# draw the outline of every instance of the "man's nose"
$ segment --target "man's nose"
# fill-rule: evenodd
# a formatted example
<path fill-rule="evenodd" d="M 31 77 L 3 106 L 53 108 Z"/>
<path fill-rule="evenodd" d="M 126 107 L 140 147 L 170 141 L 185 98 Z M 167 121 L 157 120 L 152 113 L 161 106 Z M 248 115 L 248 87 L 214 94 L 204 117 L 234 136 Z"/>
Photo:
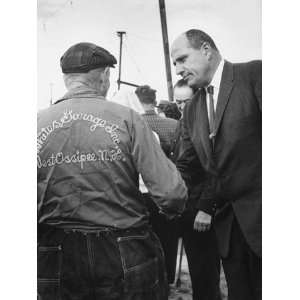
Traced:
<path fill-rule="evenodd" d="M 182 75 L 183 71 L 183 68 L 181 64 L 176 64 L 176 75 Z"/>

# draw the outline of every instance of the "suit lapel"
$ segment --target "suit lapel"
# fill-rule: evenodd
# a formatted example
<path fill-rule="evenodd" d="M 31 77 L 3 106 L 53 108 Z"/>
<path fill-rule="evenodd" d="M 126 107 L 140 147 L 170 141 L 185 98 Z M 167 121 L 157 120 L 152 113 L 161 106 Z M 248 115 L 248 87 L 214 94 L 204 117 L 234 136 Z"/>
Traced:
<path fill-rule="evenodd" d="M 233 65 L 225 60 L 225 62 L 221 80 L 220 89 L 217 102 L 216 115 L 216 135 L 217 133 L 224 114 L 225 109 L 228 103 L 229 97 L 232 90 L 234 84 L 233 79 Z"/>

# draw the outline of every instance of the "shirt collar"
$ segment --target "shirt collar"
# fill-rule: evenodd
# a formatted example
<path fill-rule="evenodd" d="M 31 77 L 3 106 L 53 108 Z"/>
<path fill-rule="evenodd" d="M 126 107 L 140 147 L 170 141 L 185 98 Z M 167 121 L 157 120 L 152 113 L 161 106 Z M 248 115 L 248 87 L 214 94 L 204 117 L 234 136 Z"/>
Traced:
<path fill-rule="evenodd" d="M 146 110 L 144 114 L 145 115 L 156 115 L 156 113 L 154 109 L 150 109 L 152 110 Z"/>
<path fill-rule="evenodd" d="M 220 87 L 221 79 L 224 66 L 224 59 L 221 59 L 221 60 L 214 75 L 212 80 L 210 84 L 211 85 L 215 88 L 219 89 Z"/>

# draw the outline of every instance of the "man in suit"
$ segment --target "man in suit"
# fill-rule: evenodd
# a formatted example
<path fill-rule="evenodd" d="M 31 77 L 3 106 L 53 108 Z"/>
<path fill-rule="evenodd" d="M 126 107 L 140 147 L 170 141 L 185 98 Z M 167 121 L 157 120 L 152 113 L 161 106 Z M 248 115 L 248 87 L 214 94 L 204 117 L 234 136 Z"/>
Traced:
<path fill-rule="evenodd" d="M 171 54 L 177 75 L 181 75 L 190 86 L 198 90 L 194 97 L 186 106 L 184 110 L 183 150 L 177 162 L 177 166 L 181 172 L 189 188 L 189 206 L 197 207 L 198 211 L 193 224 L 195 230 L 204 232 L 210 229 L 212 224 L 216 232 L 220 252 L 228 286 L 229 300 L 248 300 L 261 299 L 261 65 L 261 61 L 233 64 L 223 59 L 211 37 L 202 31 L 193 29 L 179 36 L 173 43 Z"/>
<path fill-rule="evenodd" d="M 219 287 L 220 277 L 220 256 L 219 254 L 214 230 L 212 229 L 205 231 L 198 231 L 194 229 L 194 221 L 199 209 L 190 201 L 179 220 L 179 230 L 182 237 L 188 263 L 189 271 L 191 279 L 193 292 L 193 300 L 213 300 L 220 299 L 220 291 Z M 184 107 L 193 97 L 195 90 L 191 87 L 189 87 L 186 81 L 181 79 L 174 85 L 174 98 L 179 109 L 183 113 Z M 181 117 L 176 132 L 177 132 L 176 137 L 172 151 L 172 159 L 175 164 L 180 157 L 182 152 L 185 149 L 182 147 L 183 123 L 184 121 Z"/>

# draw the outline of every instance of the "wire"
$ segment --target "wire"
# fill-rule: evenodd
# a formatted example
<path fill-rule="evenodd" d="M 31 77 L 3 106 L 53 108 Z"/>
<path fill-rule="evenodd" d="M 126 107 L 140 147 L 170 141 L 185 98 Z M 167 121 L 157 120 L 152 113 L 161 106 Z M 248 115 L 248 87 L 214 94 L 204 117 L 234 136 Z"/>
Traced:
<path fill-rule="evenodd" d="M 145 78 L 143 74 L 133 56 L 131 53 L 132 52 L 133 52 L 130 45 L 128 38 L 125 35 L 125 39 L 124 41 L 126 40 L 127 43 L 124 43 L 124 45 L 131 60 L 135 66 L 137 71 L 144 81 L 145 81 Z M 127 44 L 128 42 L 128 46 Z"/>
<path fill-rule="evenodd" d="M 158 41 L 158 40 L 143 36 L 140 36 L 135 34 L 131 34 L 132 37 L 137 39 L 141 39 L 157 43 L 161 44 L 161 41 Z"/>

